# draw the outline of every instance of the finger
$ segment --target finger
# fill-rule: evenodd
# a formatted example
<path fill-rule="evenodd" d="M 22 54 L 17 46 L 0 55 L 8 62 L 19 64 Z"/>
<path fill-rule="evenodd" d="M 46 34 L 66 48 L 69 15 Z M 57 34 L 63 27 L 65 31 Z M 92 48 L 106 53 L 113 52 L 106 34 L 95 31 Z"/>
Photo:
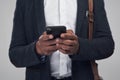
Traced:
<path fill-rule="evenodd" d="M 68 50 L 72 50 L 73 48 L 73 46 L 70 46 L 62 44 L 58 44 L 57 46 L 59 49 Z"/>
<path fill-rule="evenodd" d="M 64 44 L 65 45 L 72 46 L 76 45 L 77 41 L 76 43 L 76 40 L 68 40 L 56 39 L 56 44 Z"/>
<path fill-rule="evenodd" d="M 72 55 L 70 54 L 72 54 L 71 51 L 67 50 L 60 49 L 58 50 L 64 54 Z"/>
<path fill-rule="evenodd" d="M 61 33 L 61 38 L 64 39 L 76 40 L 77 39 L 76 35 L 68 33 L 63 33 L 62 35 Z"/>
<path fill-rule="evenodd" d="M 44 41 L 48 40 L 53 39 L 53 35 L 49 35 L 43 34 L 45 35 L 40 35 L 42 36 L 38 39 L 40 40 L 44 40 Z"/>
<path fill-rule="evenodd" d="M 70 29 L 65 32 L 69 33 L 74 34 L 73 30 Z"/>
<path fill-rule="evenodd" d="M 47 35 L 46 30 L 44 33 L 43 31 L 43 35 Z"/>
<path fill-rule="evenodd" d="M 52 45 L 56 45 L 56 40 L 54 39 L 46 41 L 45 40 L 45 45 L 52 46 Z"/>
<path fill-rule="evenodd" d="M 73 47 L 71 46 L 62 45 L 61 49 L 62 48 L 64 50 L 65 50 L 69 51 L 73 49 Z"/>
<path fill-rule="evenodd" d="M 58 50 L 64 54 L 68 54 L 67 53 L 65 50 L 61 49 Z"/>
<path fill-rule="evenodd" d="M 73 46 L 75 45 L 75 40 L 63 40 L 63 42 L 62 42 L 64 45 Z"/>
<path fill-rule="evenodd" d="M 64 41 L 62 39 L 58 38 L 56 40 L 56 44 L 60 44 Z"/>
<path fill-rule="evenodd" d="M 46 55 L 50 55 L 52 53 L 57 50 L 56 44 L 55 46 L 52 46 L 46 47 L 45 52 Z"/>

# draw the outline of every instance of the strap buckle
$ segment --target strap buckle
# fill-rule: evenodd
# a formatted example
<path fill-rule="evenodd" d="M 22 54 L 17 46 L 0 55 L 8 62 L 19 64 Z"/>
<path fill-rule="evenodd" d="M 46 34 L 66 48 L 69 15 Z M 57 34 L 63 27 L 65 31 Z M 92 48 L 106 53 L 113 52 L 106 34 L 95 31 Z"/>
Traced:
<path fill-rule="evenodd" d="M 89 18 L 89 22 L 92 23 L 94 22 L 94 16 L 93 12 L 89 11 L 88 14 Z"/>

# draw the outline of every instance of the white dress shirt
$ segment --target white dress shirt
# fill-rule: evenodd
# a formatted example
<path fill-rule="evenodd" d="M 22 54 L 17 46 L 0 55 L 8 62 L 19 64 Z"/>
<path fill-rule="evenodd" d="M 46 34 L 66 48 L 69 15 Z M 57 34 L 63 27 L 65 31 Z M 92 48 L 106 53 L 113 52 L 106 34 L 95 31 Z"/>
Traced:
<path fill-rule="evenodd" d="M 74 30 L 72 31 L 75 32 L 76 19 L 77 9 L 77 0 L 44 0 L 44 8 L 45 14 L 46 26 L 58 26 L 63 25 L 61 26 L 66 26 L 67 30 L 70 29 Z M 72 75 L 71 72 L 71 60 L 67 54 L 63 54 L 62 52 L 58 51 L 57 51 L 53 53 L 50 58 L 51 71 L 51 75 L 59 79 L 59 78 L 71 76 Z"/>

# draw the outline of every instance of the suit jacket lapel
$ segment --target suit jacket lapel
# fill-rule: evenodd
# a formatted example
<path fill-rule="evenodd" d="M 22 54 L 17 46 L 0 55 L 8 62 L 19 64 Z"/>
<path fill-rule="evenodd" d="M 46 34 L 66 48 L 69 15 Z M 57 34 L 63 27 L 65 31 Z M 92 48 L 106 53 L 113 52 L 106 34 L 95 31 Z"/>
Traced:
<path fill-rule="evenodd" d="M 76 27 L 76 33 L 79 37 L 80 34 L 79 33 L 82 26 L 83 20 L 84 22 L 84 16 L 86 15 L 85 11 L 86 13 L 85 7 L 86 9 L 86 1 L 88 0 L 77 0 L 77 14 Z"/>
<path fill-rule="evenodd" d="M 44 3 L 43 5 L 44 1 L 45 0 L 34 0 L 35 2 L 35 10 L 37 22 L 37 26 L 38 34 L 41 35 L 45 30 L 45 23 L 46 25 L 45 21 L 44 8 Z"/>

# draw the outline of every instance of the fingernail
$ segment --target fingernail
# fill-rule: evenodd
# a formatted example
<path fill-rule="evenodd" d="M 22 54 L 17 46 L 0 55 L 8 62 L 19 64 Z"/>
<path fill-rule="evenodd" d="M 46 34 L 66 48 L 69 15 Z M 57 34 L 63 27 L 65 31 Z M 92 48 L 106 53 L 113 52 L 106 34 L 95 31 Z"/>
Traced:
<path fill-rule="evenodd" d="M 60 48 L 59 44 L 56 44 L 57 49 L 59 49 Z"/>
<path fill-rule="evenodd" d="M 61 37 L 64 37 L 64 34 L 61 34 Z"/>
<path fill-rule="evenodd" d="M 57 37 L 56 42 L 59 42 L 59 39 Z"/>
<path fill-rule="evenodd" d="M 59 45 L 60 44 L 56 44 L 57 48 Z"/>
<path fill-rule="evenodd" d="M 53 36 L 51 35 L 48 37 L 51 39 L 53 39 Z"/>

